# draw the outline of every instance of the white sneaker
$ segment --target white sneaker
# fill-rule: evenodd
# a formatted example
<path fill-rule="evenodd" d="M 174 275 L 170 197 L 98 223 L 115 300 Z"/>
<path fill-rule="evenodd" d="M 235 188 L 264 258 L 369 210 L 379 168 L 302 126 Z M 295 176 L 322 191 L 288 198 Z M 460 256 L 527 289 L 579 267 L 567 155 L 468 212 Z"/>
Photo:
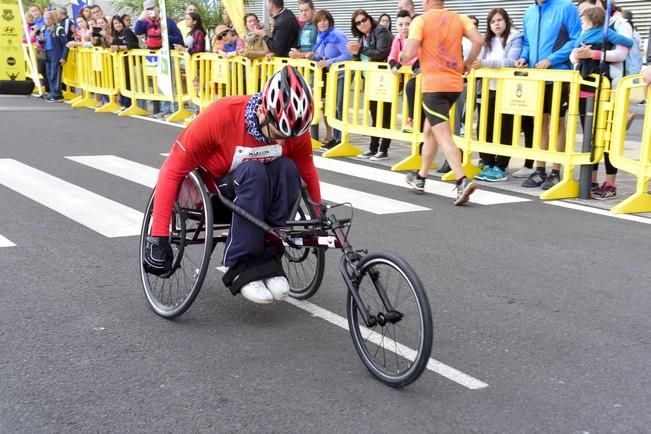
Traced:
<path fill-rule="evenodd" d="M 289 286 L 287 278 L 283 276 L 278 276 L 263 280 L 268 290 L 272 295 L 274 299 L 279 301 L 286 299 L 289 293 Z"/>
<path fill-rule="evenodd" d="M 241 293 L 244 298 L 255 303 L 262 304 L 269 304 L 273 302 L 273 297 L 270 291 L 268 290 L 263 281 L 253 281 L 241 287 Z"/>
<path fill-rule="evenodd" d="M 523 167 L 513 173 L 512 176 L 514 178 L 527 178 L 536 170 L 532 168 Z"/>

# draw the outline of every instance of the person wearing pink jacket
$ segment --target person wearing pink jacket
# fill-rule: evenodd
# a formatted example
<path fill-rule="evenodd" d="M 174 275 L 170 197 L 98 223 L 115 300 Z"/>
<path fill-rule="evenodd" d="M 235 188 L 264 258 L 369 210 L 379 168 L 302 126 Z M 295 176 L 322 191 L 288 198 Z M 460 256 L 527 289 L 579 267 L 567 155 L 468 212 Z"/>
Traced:
<path fill-rule="evenodd" d="M 398 35 L 393 40 L 390 53 L 387 59 L 393 73 L 398 74 L 399 69 L 403 66 L 411 66 L 417 72 L 417 63 L 418 57 L 416 56 L 403 64 L 399 62 L 400 54 L 405 46 L 409 33 L 409 28 L 412 18 L 408 10 L 399 10 L 397 17 L 397 21 Z M 414 96 L 415 86 L 415 78 L 411 78 L 407 84 L 406 91 L 408 103 L 409 117 L 405 122 L 404 129 L 405 132 L 411 132 L 413 127 Z"/>

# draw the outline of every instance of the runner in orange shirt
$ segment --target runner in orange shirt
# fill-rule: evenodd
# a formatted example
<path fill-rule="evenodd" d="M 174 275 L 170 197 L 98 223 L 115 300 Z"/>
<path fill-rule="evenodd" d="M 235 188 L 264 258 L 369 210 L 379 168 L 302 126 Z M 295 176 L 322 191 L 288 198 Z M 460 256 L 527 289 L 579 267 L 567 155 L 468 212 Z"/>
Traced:
<path fill-rule="evenodd" d="M 400 57 L 400 62 L 407 61 L 417 54 L 420 60 L 422 75 L 423 109 L 426 119 L 424 129 L 424 144 L 422 152 L 422 164 L 420 170 L 407 174 L 407 183 L 417 192 L 424 192 L 428 170 L 436 154 L 438 144 L 442 149 L 444 154 L 456 177 L 456 186 L 457 196 L 453 204 L 462 205 L 468 201 L 470 196 L 477 188 L 476 183 L 467 179 L 461 164 L 461 155 L 452 138 L 448 115 L 450 109 L 463 90 L 463 73 L 469 71 L 473 62 L 478 55 L 484 42 L 482 36 L 468 17 L 444 9 L 444 0 L 423 0 L 424 15 L 415 18 L 410 27 L 409 39 Z M 462 39 L 465 35 L 472 43 L 472 49 L 464 63 L 462 56 Z"/>

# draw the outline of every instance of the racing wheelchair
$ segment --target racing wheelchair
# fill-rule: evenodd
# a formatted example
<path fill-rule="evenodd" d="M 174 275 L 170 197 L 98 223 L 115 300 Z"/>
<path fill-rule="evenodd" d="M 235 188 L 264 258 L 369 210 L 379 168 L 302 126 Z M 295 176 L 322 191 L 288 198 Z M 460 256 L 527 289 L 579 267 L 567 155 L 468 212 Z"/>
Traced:
<path fill-rule="evenodd" d="M 301 190 L 288 220 L 283 227 L 271 227 L 223 197 L 211 176 L 205 172 L 198 170 L 190 173 L 183 182 L 176 200 L 170 224 L 170 242 L 174 254 L 173 267 L 169 273 L 159 276 L 148 273 L 143 266 L 146 238 L 151 231 L 153 204 L 155 191 L 151 194 L 144 217 L 140 239 L 140 268 L 141 280 L 147 301 L 155 313 L 167 319 L 172 319 L 184 313 L 197 297 L 209 268 L 210 257 L 216 246 L 225 243 L 229 231 L 231 212 L 235 212 L 262 228 L 267 234 L 266 241 L 283 248 L 282 264 L 290 286 L 290 296 L 301 301 L 312 297 L 320 287 L 324 274 L 326 249 L 337 248 L 342 251 L 339 268 L 347 289 L 347 319 L 354 346 L 363 363 L 376 378 L 391 387 L 403 387 L 416 380 L 426 368 L 431 352 L 433 328 L 430 305 L 421 281 L 406 261 L 398 256 L 387 252 L 368 253 L 364 250 L 355 250 L 347 240 L 353 217 L 351 204 L 329 205 L 316 204 L 311 201 L 305 187 Z M 350 217 L 338 219 L 332 211 L 344 206 L 350 207 Z"/>

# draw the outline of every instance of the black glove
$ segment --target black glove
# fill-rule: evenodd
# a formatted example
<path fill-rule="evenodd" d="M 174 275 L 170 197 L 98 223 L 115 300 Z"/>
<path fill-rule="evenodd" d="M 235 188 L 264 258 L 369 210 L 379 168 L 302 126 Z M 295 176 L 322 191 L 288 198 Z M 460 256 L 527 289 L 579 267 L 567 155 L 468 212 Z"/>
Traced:
<path fill-rule="evenodd" d="M 143 265 L 146 272 L 159 276 L 167 273 L 172 270 L 173 254 L 168 237 L 147 237 L 146 242 Z"/>

